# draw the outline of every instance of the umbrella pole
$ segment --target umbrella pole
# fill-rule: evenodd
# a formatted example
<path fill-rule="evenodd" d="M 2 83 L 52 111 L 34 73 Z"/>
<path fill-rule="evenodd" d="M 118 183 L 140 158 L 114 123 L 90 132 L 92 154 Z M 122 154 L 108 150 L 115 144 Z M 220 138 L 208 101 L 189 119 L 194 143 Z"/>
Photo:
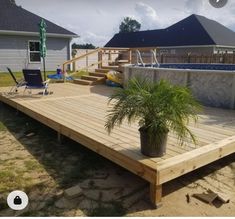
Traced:
<path fill-rule="evenodd" d="M 45 57 L 43 57 L 43 61 L 44 75 L 44 81 L 46 81 L 46 77 L 45 64 Z"/>

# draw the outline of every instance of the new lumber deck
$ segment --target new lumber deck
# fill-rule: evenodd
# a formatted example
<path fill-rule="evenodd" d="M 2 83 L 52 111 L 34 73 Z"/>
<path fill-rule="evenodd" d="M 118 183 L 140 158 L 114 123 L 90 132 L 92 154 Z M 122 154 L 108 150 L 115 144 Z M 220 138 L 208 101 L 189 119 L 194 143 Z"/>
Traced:
<path fill-rule="evenodd" d="M 180 146 L 177 141 L 177 137 L 172 133 L 169 134 L 166 155 L 161 158 L 150 158 L 145 156 L 140 153 L 140 142 L 137 123 L 131 126 L 124 124 L 120 127 L 114 129 L 110 136 L 104 128 L 108 105 L 108 97 L 114 90 L 103 85 L 95 86 L 84 86 L 67 83 L 63 84 L 51 84 L 49 89 L 53 91 L 53 95 L 43 96 L 36 94 L 28 95 L 27 93 L 23 94 L 21 89 L 17 95 L 8 95 L 9 88 L 0 88 L 0 100 L 55 130 L 61 135 L 66 136 L 78 142 L 88 148 L 114 162 L 146 180 L 150 183 L 150 199 L 155 206 L 159 206 L 161 202 L 162 192 L 162 184 L 180 176 L 235 152 L 235 110 L 225 110 L 205 107 L 203 111 L 199 116 L 199 120 L 197 124 L 192 123 L 188 124 L 197 137 L 197 146 L 189 141 L 184 146 Z"/>

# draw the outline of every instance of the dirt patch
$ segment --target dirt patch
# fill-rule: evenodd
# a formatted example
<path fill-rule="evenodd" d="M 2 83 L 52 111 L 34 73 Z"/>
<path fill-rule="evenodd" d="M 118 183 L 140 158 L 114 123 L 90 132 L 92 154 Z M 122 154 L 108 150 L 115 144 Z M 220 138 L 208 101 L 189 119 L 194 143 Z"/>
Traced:
<path fill-rule="evenodd" d="M 60 144 L 56 142 L 56 133 L 52 130 L 21 114 L 16 116 L 15 111 L 4 105 L 0 105 L 0 112 L 0 212 L 0 216 L 12 216 L 16 215 L 27 216 L 121 216 L 125 215 L 130 216 L 235 216 L 235 154 L 232 155 L 184 176 L 163 185 L 163 206 L 159 209 L 153 210 L 148 200 L 148 183 L 136 176 L 116 165 L 81 146 L 75 142 L 65 139 L 64 143 Z M 29 206 L 25 210 L 17 212 L 10 210 L 6 204 L 6 198 L 9 192 L 18 189 L 23 190 L 28 194 L 30 202 Z M 217 190 L 227 194 L 231 197 L 230 203 L 221 205 L 217 203 L 211 206 L 191 197 L 192 194 L 205 192 L 208 189 Z M 67 200 L 62 192 L 75 185 L 79 185 L 83 192 L 81 196 L 71 200 Z M 190 202 L 187 204 L 187 193 L 190 197 Z M 28 132 L 33 132 L 34 135 L 27 136 Z"/>

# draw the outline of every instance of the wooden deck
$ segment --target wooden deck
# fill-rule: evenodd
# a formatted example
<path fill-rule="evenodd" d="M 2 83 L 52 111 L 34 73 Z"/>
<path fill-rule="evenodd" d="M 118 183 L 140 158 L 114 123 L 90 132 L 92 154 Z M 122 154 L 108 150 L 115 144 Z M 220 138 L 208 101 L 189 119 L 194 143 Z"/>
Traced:
<path fill-rule="evenodd" d="M 53 91 L 53 95 L 43 96 L 37 94 L 29 95 L 26 92 L 23 96 L 21 89 L 17 95 L 8 95 L 9 88 L 0 88 L 0 100 L 57 131 L 59 135 L 62 134 L 76 141 L 99 154 L 114 162 L 146 180 L 150 183 L 150 197 L 152 202 L 157 206 L 161 203 L 162 191 L 162 184 L 191 171 L 235 152 L 235 111 L 210 108 L 205 108 L 199 119 L 197 124 L 190 124 L 191 130 L 196 134 L 198 141 L 196 146 L 190 142 L 183 146 L 179 146 L 176 136 L 171 133 L 168 139 L 167 152 L 165 156 L 161 158 L 150 158 L 145 156 L 140 153 L 140 142 L 138 130 L 138 125 L 132 125 L 124 124 L 119 128 L 115 128 L 110 136 L 104 128 L 106 112 L 108 108 L 107 101 L 109 96 L 113 89 L 100 85 L 92 87 L 67 83 L 63 84 L 51 84 L 49 89 Z"/>

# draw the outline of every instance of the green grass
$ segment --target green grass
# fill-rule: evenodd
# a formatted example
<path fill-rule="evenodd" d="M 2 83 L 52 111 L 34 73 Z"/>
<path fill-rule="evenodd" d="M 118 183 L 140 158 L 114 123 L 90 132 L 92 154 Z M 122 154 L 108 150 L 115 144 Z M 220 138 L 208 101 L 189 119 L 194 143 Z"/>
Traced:
<path fill-rule="evenodd" d="M 43 169 L 43 167 L 35 160 L 25 160 L 24 163 L 25 166 L 28 171 L 39 171 Z"/>
<path fill-rule="evenodd" d="M 22 177 L 22 170 L 17 170 L 13 168 L 9 167 L 2 170 L 0 172 L 0 177 L 1 181 L 0 182 L 0 193 L 4 194 L 2 193 L 8 192 L 14 190 L 16 189 L 14 188 L 19 188 L 23 189 L 23 188 L 28 186 L 29 183 L 30 185 L 30 179 Z"/>
<path fill-rule="evenodd" d="M 0 72 L 0 87 L 6 87 L 15 85 L 15 83 L 12 78 L 10 74 L 7 72 Z M 74 74 L 73 75 L 74 78 L 80 78 L 82 74 L 83 75 L 87 75 L 88 73 L 86 71 L 82 70 Z M 23 78 L 23 76 L 22 72 L 14 72 L 14 74 L 17 80 L 19 80 Z M 55 71 L 50 71 L 46 72 L 47 76 L 49 74 L 55 74 Z M 70 72 L 67 73 L 70 74 Z"/>
<path fill-rule="evenodd" d="M 5 87 L 14 85 L 14 82 L 9 73 L 0 73 L 0 87 Z M 21 77 L 22 79 L 22 73 L 16 72 L 18 73 L 14 73 L 14 74 L 18 81 Z"/>
<path fill-rule="evenodd" d="M 15 85 L 15 83 L 12 78 L 10 74 L 7 72 L 1 72 L 0 75 L 0 87 L 6 87 Z M 21 72 L 14 72 L 14 74 L 17 80 L 19 80 L 23 78 L 23 73 Z M 46 75 L 56 73 L 53 71 L 49 71 L 45 73 L 48 74 Z"/>

